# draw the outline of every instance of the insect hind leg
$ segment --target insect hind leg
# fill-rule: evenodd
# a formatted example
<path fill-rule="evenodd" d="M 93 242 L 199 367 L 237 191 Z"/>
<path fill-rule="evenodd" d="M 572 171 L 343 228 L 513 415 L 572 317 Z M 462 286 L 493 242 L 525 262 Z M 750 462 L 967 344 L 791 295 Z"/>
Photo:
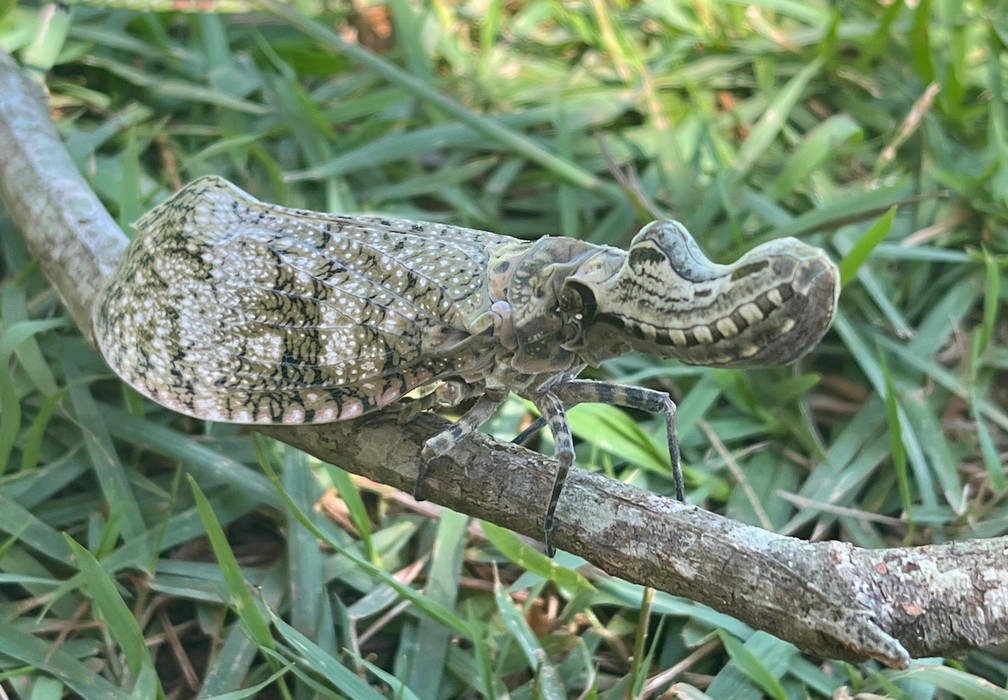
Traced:
<path fill-rule="evenodd" d="M 684 486 L 677 430 L 677 408 L 668 393 L 645 388 L 601 381 L 585 380 L 571 380 L 558 386 L 554 390 L 558 398 L 570 407 L 579 403 L 603 403 L 665 415 L 667 439 L 677 501 L 684 501 Z"/>
<path fill-rule="evenodd" d="M 447 453 L 457 444 L 489 420 L 506 397 L 505 393 L 491 392 L 479 397 L 474 405 L 457 421 L 445 430 L 426 441 L 421 451 L 421 460 L 414 486 L 413 495 L 416 500 L 424 500 L 423 487 L 433 460 Z"/>

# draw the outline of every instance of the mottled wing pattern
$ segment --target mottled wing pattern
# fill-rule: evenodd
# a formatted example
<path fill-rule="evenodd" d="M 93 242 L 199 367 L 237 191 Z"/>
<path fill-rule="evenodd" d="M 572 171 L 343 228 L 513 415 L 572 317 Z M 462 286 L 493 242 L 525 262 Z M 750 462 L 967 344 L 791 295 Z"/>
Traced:
<path fill-rule="evenodd" d="M 97 303 L 93 322 L 97 343 L 111 368 L 142 393 L 175 410 L 204 419 L 229 422 L 304 423 L 347 419 L 381 407 L 433 380 L 491 364 L 494 346 L 488 334 L 471 335 L 466 328 L 489 308 L 485 267 L 492 250 L 515 239 L 443 225 L 389 219 L 318 214 L 261 203 L 221 178 L 209 177 L 193 182 L 137 223 L 138 233 Z"/>

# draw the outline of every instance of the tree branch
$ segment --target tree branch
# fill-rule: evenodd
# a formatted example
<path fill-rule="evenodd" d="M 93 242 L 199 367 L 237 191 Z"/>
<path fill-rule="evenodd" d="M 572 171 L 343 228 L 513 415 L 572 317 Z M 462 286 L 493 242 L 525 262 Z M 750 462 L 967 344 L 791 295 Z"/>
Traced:
<path fill-rule="evenodd" d="M 578 469 L 571 471 L 557 514 L 556 543 L 614 575 L 702 602 L 821 656 L 857 661 L 872 657 L 890 666 L 905 667 L 910 657 L 948 654 L 1008 640 L 1008 540 L 967 541 L 936 546 L 868 551 L 838 542 L 810 543 L 774 534 Z M 96 292 L 125 246 L 125 239 L 71 162 L 48 118 L 46 105 L 37 85 L 23 77 L 13 60 L 0 52 L 0 199 L 83 333 L 90 335 L 89 311 Z M 539 539 L 554 463 L 536 453 L 477 434 L 434 463 L 425 491 L 433 501 Z M 426 413 L 401 426 L 392 415 L 380 414 L 352 422 L 290 428 L 268 427 L 262 432 L 358 474 L 404 489 L 412 487 L 422 443 L 445 428 L 445 420 Z"/>
<path fill-rule="evenodd" d="M 103 280 L 111 274 L 118 258 L 125 249 L 127 240 L 75 166 L 48 117 L 48 107 L 42 88 L 21 73 L 11 57 L 0 51 L 0 197 L 10 217 L 22 232 L 29 251 L 58 292 L 72 319 L 86 337 L 91 338 L 90 308 Z"/>

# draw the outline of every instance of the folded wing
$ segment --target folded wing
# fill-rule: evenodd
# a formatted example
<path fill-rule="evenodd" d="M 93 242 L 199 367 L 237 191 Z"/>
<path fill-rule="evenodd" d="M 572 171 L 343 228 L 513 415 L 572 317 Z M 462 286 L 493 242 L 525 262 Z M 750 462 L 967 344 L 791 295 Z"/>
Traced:
<path fill-rule="evenodd" d="M 179 412 L 209 420 L 244 423 L 311 423 L 351 418 L 385 406 L 414 389 L 439 378 L 472 371 L 493 361 L 493 342 L 488 333 L 473 335 L 466 328 L 489 308 L 485 269 L 491 250 L 511 240 L 494 234 L 420 222 L 320 214 L 262 204 L 223 179 L 211 177 L 195 181 L 137 222 L 138 233 L 97 303 L 93 319 L 96 340 L 110 366 L 141 393 Z"/>

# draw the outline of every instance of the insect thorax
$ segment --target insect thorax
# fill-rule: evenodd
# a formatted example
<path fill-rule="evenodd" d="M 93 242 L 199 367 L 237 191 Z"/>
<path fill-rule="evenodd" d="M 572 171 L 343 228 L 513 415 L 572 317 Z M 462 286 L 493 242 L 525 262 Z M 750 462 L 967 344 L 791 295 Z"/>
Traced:
<path fill-rule="evenodd" d="M 500 361 L 507 364 L 519 377 L 546 377 L 566 373 L 584 364 L 583 358 L 570 347 L 578 342 L 583 331 L 584 320 L 580 309 L 562 299 L 566 280 L 577 271 L 593 265 L 596 260 L 607 257 L 624 258 L 622 251 L 567 238 L 545 237 L 535 242 L 505 246 L 495 251 L 488 264 L 488 289 L 491 299 L 491 311 L 495 314 L 495 335 L 501 343 L 502 351 Z"/>

